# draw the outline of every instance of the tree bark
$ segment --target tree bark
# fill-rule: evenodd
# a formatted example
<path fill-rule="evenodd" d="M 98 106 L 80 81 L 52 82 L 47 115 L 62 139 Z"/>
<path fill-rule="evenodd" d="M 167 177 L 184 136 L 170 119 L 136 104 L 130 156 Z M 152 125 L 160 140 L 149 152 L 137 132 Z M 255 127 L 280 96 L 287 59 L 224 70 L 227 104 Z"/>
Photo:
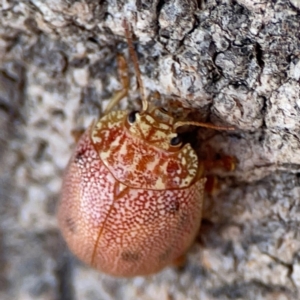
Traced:
<path fill-rule="evenodd" d="M 49 0 L 13 1 L 3 0 L 0 6 L 0 268 L 0 298 L 5 299 L 212 299 L 298 299 L 300 283 L 299 197 L 300 193 L 300 1 L 241 1 L 150 0 L 94 1 Z M 123 23 L 125 18 L 132 28 L 143 81 L 147 94 L 160 93 L 159 103 L 178 110 L 191 111 L 193 119 L 225 126 L 234 126 L 234 131 L 216 131 L 200 128 L 191 141 L 202 158 L 209 152 L 236 157 L 236 168 L 233 172 L 218 171 L 219 188 L 215 195 L 206 194 L 204 217 L 199 239 L 188 255 L 186 266 L 181 270 L 169 268 L 154 276 L 132 279 L 115 279 L 99 273 L 78 262 L 67 250 L 57 228 L 55 209 L 59 197 L 62 175 L 75 143 L 71 132 L 89 124 L 101 115 L 109 100 L 120 87 L 116 59 L 118 52 L 126 55 L 130 66 L 131 84 L 129 96 L 119 106 L 123 108 L 134 109 L 140 108 L 140 100 L 132 64 L 128 55 Z"/>

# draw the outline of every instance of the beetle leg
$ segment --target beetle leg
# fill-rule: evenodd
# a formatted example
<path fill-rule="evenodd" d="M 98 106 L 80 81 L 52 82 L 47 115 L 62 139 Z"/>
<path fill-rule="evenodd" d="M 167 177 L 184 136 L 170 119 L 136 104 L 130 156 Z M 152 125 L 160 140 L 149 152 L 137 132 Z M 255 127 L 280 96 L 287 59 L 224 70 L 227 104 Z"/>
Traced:
<path fill-rule="evenodd" d="M 206 172 L 209 173 L 214 170 L 217 169 L 221 169 L 227 172 L 234 171 L 236 167 L 237 161 L 235 157 L 230 156 L 226 155 L 223 155 L 216 159 L 208 159 L 203 161 L 203 165 Z M 219 185 L 217 177 L 213 175 L 207 175 L 207 180 L 205 186 L 205 191 L 209 194 L 213 194 L 217 191 L 219 190 Z"/>
<path fill-rule="evenodd" d="M 110 112 L 112 108 L 120 102 L 123 98 L 127 96 L 129 90 L 130 82 L 128 70 L 128 66 L 124 56 L 118 53 L 117 60 L 119 77 L 121 82 L 122 88 L 118 91 L 117 91 L 108 104 L 104 112 L 104 114 L 106 114 Z"/>
<path fill-rule="evenodd" d="M 225 171 L 229 172 L 235 170 L 236 165 L 237 161 L 235 157 L 227 155 L 223 155 L 216 159 L 211 159 L 205 160 L 203 161 L 204 167 L 205 170 L 209 172 L 212 170 L 217 169 L 222 169 Z"/>
<path fill-rule="evenodd" d="M 205 192 L 210 195 L 212 195 L 219 190 L 219 183 L 217 177 L 212 175 L 206 176 L 207 180 L 205 184 Z"/>

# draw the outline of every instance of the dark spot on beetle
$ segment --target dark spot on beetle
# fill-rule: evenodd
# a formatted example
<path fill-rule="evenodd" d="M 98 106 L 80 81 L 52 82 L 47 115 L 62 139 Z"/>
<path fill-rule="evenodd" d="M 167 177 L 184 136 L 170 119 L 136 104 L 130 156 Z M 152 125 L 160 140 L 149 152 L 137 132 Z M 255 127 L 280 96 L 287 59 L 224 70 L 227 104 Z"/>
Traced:
<path fill-rule="evenodd" d="M 77 228 L 75 220 L 69 217 L 68 216 L 65 220 L 65 223 L 67 227 L 70 232 L 75 233 Z"/>
<path fill-rule="evenodd" d="M 158 258 L 159 262 L 163 262 L 168 259 L 168 258 L 170 255 L 172 251 L 172 248 L 168 248 L 168 249 L 161 254 L 160 254 Z"/>
<path fill-rule="evenodd" d="M 139 260 L 139 258 L 140 258 L 138 253 L 137 252 L 125 251 L 121 253 L 121 256 L 122 260 L 129 262 L 135 262 Z"/>
<path fill-rule="evenodd" d="M 84 159 L 82 158 L 85 153 L 85 150 L 83 149 L 79 149 L 75 155 L 74 161 L 75 163 L 79 163 Z"/>
<path fill-rule="evenodd" d="M 183 211 L 181 211 L 179 222 L 179 226 L 183 227 L 186 226 L 187 222 L 189 219 L 189 218 L 188 214 Z"/>
<path fill-rule="evenodd" d="M 172 160 L 168 162 L 166 172 L 167 170 L 167 173 L 171 175 L 176 173 L 180 168 L 179 164 L 175 161 L 172 161 Z"/>
<path fill-rule="evenodd" d="M 166 208 L 167 211 L 171 213 L 173 213 L 178 212 L 180 208 L 180 204 L 178 200 L 176 199 L 170 203 Z"/>

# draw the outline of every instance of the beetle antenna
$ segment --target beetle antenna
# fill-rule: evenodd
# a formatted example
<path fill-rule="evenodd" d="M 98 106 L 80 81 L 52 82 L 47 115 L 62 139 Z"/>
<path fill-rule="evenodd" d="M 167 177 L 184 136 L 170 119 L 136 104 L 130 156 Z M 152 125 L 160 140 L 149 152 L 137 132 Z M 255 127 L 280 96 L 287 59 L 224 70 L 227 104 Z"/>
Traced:
<path fill-rule="evenodd" d="M 198 122 L 192 121 L 177 121 L 173 126 L 174 131 L 176 131 L 177 128 L 187 125 L 191 125 L 201 127 L 213 129 L 218 130 L 235 130 L 235 128 L 233 127 L 220 126 L 207 123 Z"/>
<path fill-rule="evenodd" d="M 134 49 L 132 39 L 132 30 L 129 25 L 128 26 L 127 20 L 124 20 L 123 25 L 125 29 L 125 34 L 127 41 L 130 55 L 133 62 L 136 75 L 142 100 L 142 111 L 147 111 L 148 107 L 148 102 L 145 96 L 143 81 L 142 82 L 141 73 L 139 67 L 137 55 Z"/>

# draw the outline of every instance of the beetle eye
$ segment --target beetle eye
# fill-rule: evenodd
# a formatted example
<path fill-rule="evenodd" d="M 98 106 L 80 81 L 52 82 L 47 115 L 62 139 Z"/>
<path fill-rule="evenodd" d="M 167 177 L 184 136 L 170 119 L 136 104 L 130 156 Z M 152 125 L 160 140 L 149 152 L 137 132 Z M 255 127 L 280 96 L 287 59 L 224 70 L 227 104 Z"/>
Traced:
<path fill-rule="evenodd" d="M 139 112 L 137 111 L 133 111 L 129 113 L 127 118 L 129 123 L 132 124 L 136 121 L 136 114 Z"/>
<path fill-rule="evenodd" d="M 172 146 L 176 146 L 180 145 L 182 141 L 180 136 L 176 135 L 178 136 L 173 137 L 170 141 L 170 143 Z"/>

